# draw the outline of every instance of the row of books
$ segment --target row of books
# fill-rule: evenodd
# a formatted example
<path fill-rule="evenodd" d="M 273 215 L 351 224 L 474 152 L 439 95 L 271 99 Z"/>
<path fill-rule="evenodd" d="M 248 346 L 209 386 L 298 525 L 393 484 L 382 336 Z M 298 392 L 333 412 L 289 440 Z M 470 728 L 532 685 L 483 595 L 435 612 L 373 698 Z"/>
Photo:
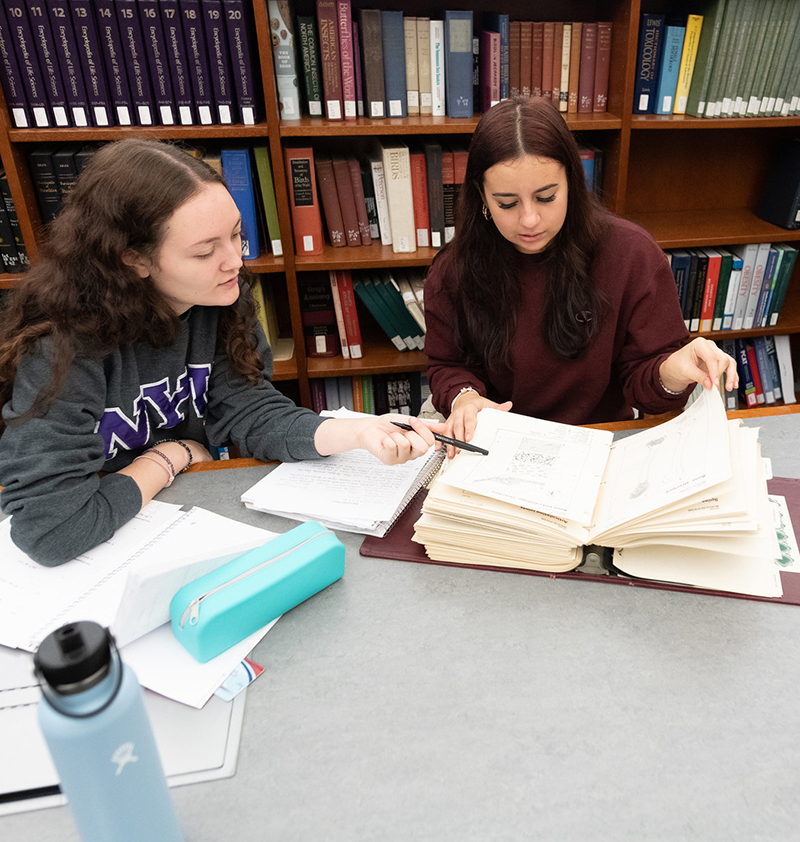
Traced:
<path fill-rule="evenodd" d="M 0 204 L 0 256 L 3 260 L 0 264 L 0 274 L 14 274 L 25 270 L 29 263 L 27 253 L 22 237 L 18 218 L 5 171 L 0 169 L 0 196 L 2 200 Z"/>
<path fill-rule="evenodd" d="M 796 48 L 800 24 L 800 3 L 783 0 L 711 0 L 703 15 L 690 14 L 681 18 L 643 12 L 640 25 L 634 104 L 634 113 L 687 114 L 698 117 L 786 116 L 800 113 L 800 53 Z"/>
<path fill-rule="evenodd" d="M 401 10 L 353 9 L 350 0 L 316 0 L 316 15 L 294 15 L 288 0 L 268 0 L 273 41 L 273 56 L 281 114 L 283 119 L 298 119 L 302 112 L 331 120 L 379 119 L 415 115 L 469 117 L 514 94 L 543 96 L 559 104 L 560 111 L 578 113 L 606 111 L 611 47 L 612 23 L 510 21 L 509 14 L 446 10 L 442 19 L 404 14 Z M 305 97 L 301 107 L 299 78 Z"/>
<path fill-rule="evenodd" d="M 257 56 L 250 30 L 250 0 L 4 0 L 0 8 L 0 57 L 4 68 L 0 78 L 14 127 L 49 127 L 252 124 L 258 119 L 260 97 Z"/>
<path fill-rule="evenodd" d="M 739 386 L 738 395 L 734 392 L 722 392 L 728 410 L 739 409 L 739 402 L 747 408 L 775 404 L 780 401 L 786 404 L 796 403 L 796 393 L 789 335 L 781 336 L 767 336 L 743 339 L 726 339 L 721 342 L 722 349 L 736 360 L 739 377 Z"/>
<path fill-rule="evenodd" d="M 253 294 L 255 301 L 257 318 L 270 345 L 274 362 L 286 361 L 292 358 L 294 351 L 294 341 L 292 337 L 286 335 L 291 329 L 282 330 L 277 307 L 272 279 L 268 276 L 258 276 L 253 286 Z"/>
<path fill-rule="evenodd" d="M 371 375 L 317 378 L 310 381 L 313 411 L 335 410 L 342 407 L 355 411 L 378 415 L 389 413 L 394 413 L 417 416 L 422 404 L 430 394 L 426 376 L 418 371 L 398 374 Z"/>
<path fill-rule="evenodd" d="M 671 249 L 666 252 L 673 274 L 687 327 L 693 332 L 752 329 L 775 326 L 778 321 L 797 257 L 797 248 L 788 243 L 762 243 L 713 248 Z"/>
<path fill-rule="evenodd" d="M 299 278 L 300 303 L 307 355 L 313 357 L 326 357 L 341 354 L 346 359 L 360 359 L 363 355 L 361 319 L 366 311 L 398 351 L 424 350 L 425 327 L 423 286 L 426 269 L 420 268 L 381 270 L 337 270 L 303 273 Z"/>
<path fill-rule="evenodd" d="M 262 245 L 277 257 L 283 254 L 271 162 L 268 147 L 264 144 L 249 148 L 238 144 L 234 146 L 223 145 L 220 149 L 187 149 L 192 153 L 204 159 L 222 174 L 242 216 L 242 233 L 243 255 L 247 260 L 260 257 Z M 93 145 L 45 143 L 36 145 L 28 155 L 31 174 L 42 218 L 45 223 L 50 222 L 57 215 L 64 197 L 74 184 L 86 162 L 96 149 Z"/>

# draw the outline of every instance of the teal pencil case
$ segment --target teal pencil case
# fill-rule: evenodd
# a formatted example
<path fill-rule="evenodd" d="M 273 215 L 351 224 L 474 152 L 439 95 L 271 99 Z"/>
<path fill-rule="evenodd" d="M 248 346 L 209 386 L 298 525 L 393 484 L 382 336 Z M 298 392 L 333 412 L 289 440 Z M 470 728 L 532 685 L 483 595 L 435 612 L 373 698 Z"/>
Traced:
<path fill-rule="evenodd" d="M 170 605 L 171 624 L 175 637 L 196 660 L 205 663 L 342 577 L 344 570 L 345 548 L 333 533 L 314 521 L 303 524 L 244 554 L 181 588 L 172 599 Z"/>

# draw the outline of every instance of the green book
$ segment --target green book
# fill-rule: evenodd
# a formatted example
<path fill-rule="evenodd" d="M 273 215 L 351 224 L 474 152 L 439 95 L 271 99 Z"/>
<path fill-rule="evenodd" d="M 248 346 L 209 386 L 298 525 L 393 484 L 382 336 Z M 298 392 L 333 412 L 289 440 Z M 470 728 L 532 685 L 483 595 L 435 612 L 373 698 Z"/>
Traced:
<path fill-rule="evenodd" d="M 272 252 L 274 256 L 281 256 L 283 252 L 273 178 L 268 146 L 254 146 L 254 154 L 266 224 Z"/>
<path fill-rule="evenodd" d="M 298 16 L 297 20 L 298 24 L 300 49 L 307 106 L 309 115 L 313 117 L 323 116 L 322 95 L 322 87 L 319 52 L 316 22 L 313 16 Z"/>
<path fill-rule="evenodd" d="M 800 80 L 800 50 L 794 50 L 790 54 L 784 67 L 778 90 L 773 116 L 788 116 L 792 98 Z M 795 40 L 800 32 L 800 27 L 795 33 Z"/>
<path fill-rule="evenodd" d="M 738 14 L 743 0 L 727 0 L 722 26 L 720 31 L 718 47 L 714 62 L 703 116 L 709 118 L 718 117 L 721 111 L 722 99 L 722 93 L 732 57 L 732 49 L 737 29 Z"/>
<path fill-rule="evenodd" d="M 746 55 L 751 46 L 751 36 L 755 19 L 756 5 L 756 0 L 741 0 L 734 41 L 731 46 L 731 57 L 727 75 L 722 90 L 722 95 L 719 116 L 726 117 L 733 116 L 737 98 L 741 93 L 740 87 L 742 71 Z"/>
<path fill-rule="evenodd" d="M 352 277 L 354 290 L 356 294 L 395 347 L 400 351 L 406 350 L 406 346 L 394 325 L 387 315 L 382 300 L 378 299 L 377 292 L 374 288 L 372 282 L 367 279 Z"/>
<path fill-rule="evenodd" d="M 750 38 L 745 55 L 739 88 L 733 108 L 733 116 L 746 116 L 747 106 L 752 89 L 759 58 L 761 54 L 768 24 L 775 0 L 762 0 L 757 6 Z"/>
<path fill-rule="evenodd" d="M 424 337 L 420 327 L 409 312 L 392 270 L 383 270 L 380 278 L 387 296 L 398 318 L 406 329 L 419 350 L 424 350 Z"/>
<path fill-rule="evenodd" d="M 712 330 L 722 330 L 722 325 L 727 294 L 733 265 L 733 254 L 722 247 L 717 249 L 721 257 L 720 269 L 714 307 L 712 323 Z"/>
<path fill-rule="evenodd" d="M 767 76 L 785 15 L 789 0 L 774 0 L 765 29 L 763 44 L 757 60 L 747 104 L 746 116 L 758 116 L 761 101 L 765 88 Z"/>
<path fill-rule="evenodd" d="M 705 109 L 710 80 L 718 48 L 719 40 L 726 4 L 726 0 L 713 0 L 703 10 L 703 21 L 696 60 L 687 102 L 686 114 L 697 117 L 703 117 Z"/>
<path fill-rule="evenodd" d="M 383 279 L 376 273 L 372 278 L 372 283 L 377 294 L 384 304 L 385 310 L 390 321 L 394 326 L 408 349 L 413 350 L 420 349 L 415 339 L 416 329 L 413 333 L 410 325 L 399 311 L 388 290 Z"/>
<path fill-rule="evenodd" d="M 787 14 L 783 22 L 767 78 L 759 110 L 759 116 L 771 115 L 774 106 L 782 73 L 791 53 L 793 58 L 797 51 L 796 32 L 800 18 L 800 3 L 794 1 L 787 9 Z"/>
<path fill-rule="evenodd" d="M 768 307 L 767 325 L 771 327 L 776 325 L 781 311 L 797 256 L 797 247 L 784 243 L 777 243 L 773 246 L 783 253 L 773 295 Z"/>

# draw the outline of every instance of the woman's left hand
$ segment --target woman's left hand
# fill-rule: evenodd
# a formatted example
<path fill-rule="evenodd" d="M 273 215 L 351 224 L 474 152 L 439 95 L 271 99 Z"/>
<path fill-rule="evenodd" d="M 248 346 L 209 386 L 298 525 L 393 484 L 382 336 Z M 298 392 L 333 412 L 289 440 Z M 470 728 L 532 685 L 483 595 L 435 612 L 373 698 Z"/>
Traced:
<path fill-rule="evenodd" d="M 736 361 L 722 350 L 712 341 L 698 336 L 679 350 L 670 355 L 661 365 L 659 371 L 663 387 L 675 392 L 681 392 L 693 383 L 698 383 L 709 389 L 718 387 L 721 376 L 726 375 L 726 390 L 731 391 L 738 387 L 738 375 Z"/>

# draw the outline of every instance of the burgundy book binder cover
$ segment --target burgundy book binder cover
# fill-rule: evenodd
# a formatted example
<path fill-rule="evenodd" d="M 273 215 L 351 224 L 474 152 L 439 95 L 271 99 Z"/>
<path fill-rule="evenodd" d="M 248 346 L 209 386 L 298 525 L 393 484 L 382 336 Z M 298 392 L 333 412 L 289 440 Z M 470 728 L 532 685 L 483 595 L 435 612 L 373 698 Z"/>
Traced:
<path fill-rule="evenodd" d="M 382 538 L 366 536 L 360 550 L 361 556 L 488 570 L 511 573 L 600 582 L 637 587 L 661 589 L 682 592 L 800 605 L 800 573 L 780 572 L 784 592 L 782 597 L 772 598 L 631 578 L 623 576 L 594 574 L 575 571 L 560 573 L 476 565 L 460 565 L 449 562 L 437 562 L 428 558 L 422 545 L 412 542 L 414 524 L 420 515 L 423 501 L 427 492 L 423 489 L 419 491 L 389 532 Z M 771 494 L 785 497 L 795 530 L 800 522 L 800 479 L 776 477 L 768 481 L 768 489 Z"/>

